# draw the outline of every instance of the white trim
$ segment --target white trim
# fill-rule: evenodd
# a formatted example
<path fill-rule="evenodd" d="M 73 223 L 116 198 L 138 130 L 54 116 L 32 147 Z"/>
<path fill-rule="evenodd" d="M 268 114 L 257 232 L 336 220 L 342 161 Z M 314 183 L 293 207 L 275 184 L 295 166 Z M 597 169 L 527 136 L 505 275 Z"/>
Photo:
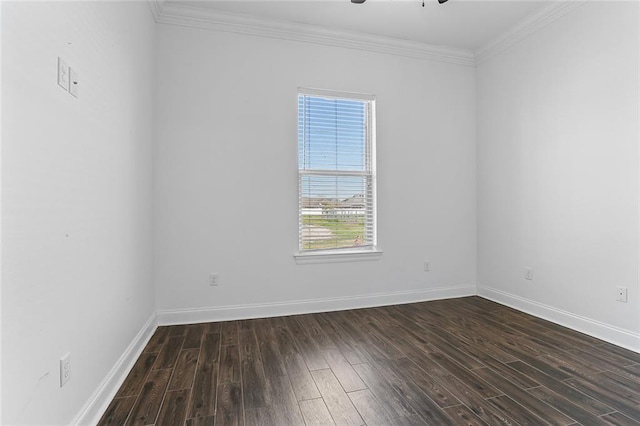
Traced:
<path fill-rule="evenodd" d="M 255 304 L 213 307 L 196 309 L 160 310 L 152 314 L 120 358 L 71 423 L 76 426 L 97 424 L 111 402 L 155 330 L 159 326 L 237 320 L 334 311 L 412 303 L 471 296 L 477 295 L 535 316 L 587 334 L 628 349 L 640 353 L 640 334 L 619 328 L 495 289 L 486 286 L 469 284 L 463 286 L 445 287 L 342 297 Z"/>
<path fill-rule="evenodd" d="M 420 42 L 334 29 L 305 24 L 279 21 L 234 13 L 225 12 L 173 2 L 169 4 L 160 0 L 149 0 L 157 23 L 167 24 L 264 37 L 281 39 L 374 52 L 474 67 L 476 62 L 472 51 Z"/>
<path fill-rule="evenodd" d="M 477 289 L 478 295 L 485 298 L 535 316 L 603 340 L 636 352 L 640 353 L 640 333 L 638 333 L 620 328 L 550 306 L 518 296 L 496 289 L 478 284 Z"/>
<path fill-rule="evenodd" d="M 358 251 L 320 251 L 302 252 L 294 254 L 296 264 L 301 265 L 311 264 L 332 263 L 354 262 L 363 261 L 374 261 L 380 259 L 383 252 L 379 250 L 362 250 Z"/>
<path fill-rule="evenodd" d="M 447 287 L 353 296 L 270 303 L 212 307 L 208 308 L 173 310 L 161 310 L 157 311 L 159 326 L 248 319 L 334 311 L 420 302 L 442 299 L 471 296 L 476 294 L 476 288 L 473 284 L 463 286 Z"/>
<path fill-rule="evenodd" d="M 148 0 L 154 18 L 157 23 L 174 25 L 288 40 L 382 53 L 473 67 L 484 62 L 493 56 L 507 49 L 574 10 L 589 0 L 556 1 L 533 15 L 526 18 L 510 29 L 475 51 L 415 41 L 334 29 L 311 25 L 287 22 L 234 13 L 219 11 L 175 2 L 168 4 L 162 0 Z"/>
<path fill-rule="evenodd" d="M 566 15 L 589 0 L 574 0 L 572 1 L 557 1 L 533 15 L 526 18 L 513 27 L 509 30 L 503 33 L 493 40 L 476 50 L 475 55 L 475 63 L 478 65 L 486 61 L 491 57 L 511 47 L 526 38 L 547 26 L 558 19 Z"/>
<path fill-rule="evenodd" d="M 87 401 L 84 406 L 71 423 L 73 426 L 96 425 L 106 410 L 150 339 L 157 327 L 157 316 L 154 311 L 111 370 L 106 376 L 93 394 Z"/>
<path fill-rule="evenodd" d="M 343 99 L 352 99 L 358 101 L 376 101 L 376 96 L 372 94 L 359 93 L 355 92 L 345 92 L 333 90 L 313 88 L 302 87 L 298 87 L 298 94 L 328 98 Z"/>

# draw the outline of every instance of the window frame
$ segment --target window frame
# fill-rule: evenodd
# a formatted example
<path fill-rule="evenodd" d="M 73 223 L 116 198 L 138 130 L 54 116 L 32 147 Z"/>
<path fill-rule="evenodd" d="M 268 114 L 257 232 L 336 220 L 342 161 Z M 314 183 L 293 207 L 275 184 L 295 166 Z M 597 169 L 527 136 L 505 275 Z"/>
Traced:
<path fill-rule="evenodd" d="M 303 249 L 301 232 L 302 228 L 302 192 L 301 177 L 305 175 L 320 175 L 331 176 L 333 171 L 319 172 L 315 170 L 308 170 L 301 174 L 299 150 L 301 141 L 296 137 L 297 152 L 298 200 L 298 249 L 294 256 L 297 264 L 346 262 L 372 260 L 378 260 L 382 253 L 378 246 L 377 213 L 377 186 L 376 131 L 376 99 L 375 95 L 340 91 L 299 87 L 297 93 L 297 100 L 301 96 L 323 97 L 321 98 L 351 100 L 369 103 L 368 125 L 365 130 L 367 134 L 366 143 L 368 144 L 367 148 L 370 152 L 370 162 L 369 169 L 355 174 L 369 177 L 371 184 L 371 218 L 372 232 L 371 245 L 360 247 L 355 247 L 324 249 Z M 348 171 L 339 169 L 334 172 L 336 176 L 351 173 Z M 297 111 L 298 119 L 298 136 L 300 119 L 298 107 Z"/>

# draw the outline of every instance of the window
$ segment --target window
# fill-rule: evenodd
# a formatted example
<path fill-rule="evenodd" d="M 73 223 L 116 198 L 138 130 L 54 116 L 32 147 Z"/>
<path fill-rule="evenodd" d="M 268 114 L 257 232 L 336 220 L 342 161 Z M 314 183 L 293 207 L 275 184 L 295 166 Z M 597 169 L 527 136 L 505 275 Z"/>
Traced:
<path fill-rule="evenodd" d="M 299 250 L 301 254 L 375 251 L 376 241 L 375 131 L 375 101 L 373 96 L 306 89 L 299 89 L 298 98 Z"/>

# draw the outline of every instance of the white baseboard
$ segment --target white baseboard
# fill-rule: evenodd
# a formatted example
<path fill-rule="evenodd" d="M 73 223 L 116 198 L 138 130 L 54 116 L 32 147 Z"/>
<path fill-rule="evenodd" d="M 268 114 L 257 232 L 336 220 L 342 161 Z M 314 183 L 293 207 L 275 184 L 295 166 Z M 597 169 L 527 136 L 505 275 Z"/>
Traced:
<path fill-rule="evenodd" d="M 149 318 L 119 359 L 75 418 L 71 424 L 75 426 L 81 426 L 96 425 L 114 397 L 146 345 L 150 339 L 157 327 L 156 313 L 154 312 Z"/>
<path fill-rule="evenodd" d="M 477 285 L 477 294 L 480 296 L 518 310 L 572 329 L 639 353 L 640 353 L 640 334 L 610 325 L 537 302 L 499 290 L 481 285 Z"/>
<path fill-rule="evenodd" d="M 157 311 L 158 325 L 173 325 L 270 317 L 310 313 L 335 311 L 389 305 L 400 304 L 476 295 L 476 286 L 472 284 L 466 286 L 434 288 L 399 292 L 383 293 L 343 297 L 258 304 L 213 307 L 209 308 Z"/>
<path fill-rule="evenodd" d="M 470 285 L 342 297 L 258 304 L 226 306 L 196 309 L 164 310 L 153 313 L 117 362 L 79 413 L 71 424 L 75 426 L 96 425 L 158 326 L 247 319 L 344 310 L 445 299 L 477 295 L 499 303 L 634 351 L 640 353 L 640 334 L 625 330 L 486 286 L 469 284 Z"/>

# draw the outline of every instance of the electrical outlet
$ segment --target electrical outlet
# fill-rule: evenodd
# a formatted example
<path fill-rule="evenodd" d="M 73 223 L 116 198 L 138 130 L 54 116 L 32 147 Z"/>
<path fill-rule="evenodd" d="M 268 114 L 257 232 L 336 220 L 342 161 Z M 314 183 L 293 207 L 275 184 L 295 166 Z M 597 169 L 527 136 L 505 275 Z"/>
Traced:
<path fill-rule="evenodd" d="M 423 267 L 425 272 L 429 272 L 431 270 L 430 266 L 430 262 L 429 261 L 425 261 Z"/>
<path fill-rule="evenodd" d="M 62 387 L 71 379 L 71 374 L 70 353 L 66 353 L 60 360 L 60 387 Z"/>
<path fill-rule="evenodd" d="M 617 295 L 616 300 L 620 302 L 627 303 L 627 288 L 625 287 L 617 287 Z"/>
<path fill-rule="evenodd" d="M 209 285 L 212 286 L 218 286 L 219 277 L 217 273 L 212 273 L 210 274 Z"/>
<path fill-rule="evenodd" d="M 533 269 L 528 267 L 526 269 L 525 267 L 524 278 L 527 280 L 533 280 Z"/>

